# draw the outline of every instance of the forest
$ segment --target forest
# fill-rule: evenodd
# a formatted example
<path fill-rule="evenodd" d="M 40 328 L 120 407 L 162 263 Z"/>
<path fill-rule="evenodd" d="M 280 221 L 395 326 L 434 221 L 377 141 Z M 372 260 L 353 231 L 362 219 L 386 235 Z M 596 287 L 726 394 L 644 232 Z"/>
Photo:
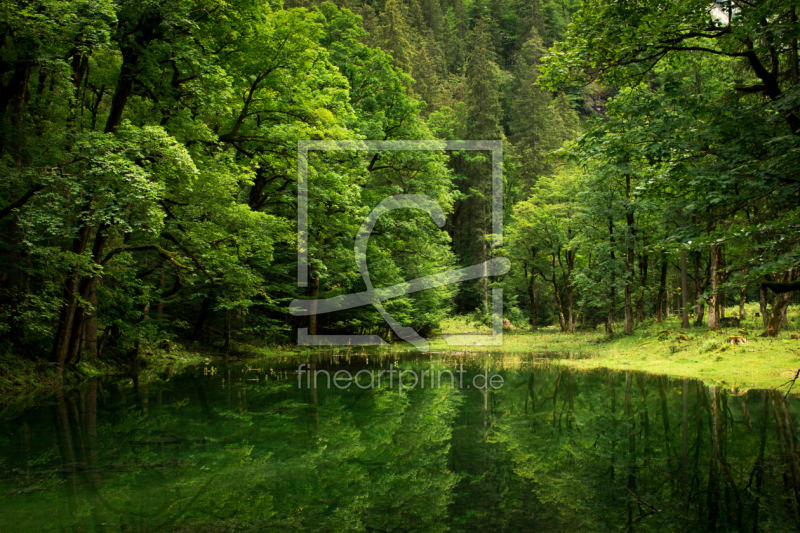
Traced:
<path fill-rule="evenodd" d="M 277 532 L 432 533 L 797 531 L 800 523 L 800 308 L 800 24 L 795 0 L 5 0 L 0 12 L 0 532 Z M 370 346 L 305 342 L 321 338 L 377 338 Z"/>
<path fill-rule="evenodd" d="M 0 65 L 0 347 L 3 359 L 23 359 L 64 371 L 86 361 L 126 361 L 176 345 L 292 344 L 300 327 L 310 332 L 392 334 L 381 315 L 369 306 L 312 317 L 292 317 L 288 304 L 295 299 L 327 298 L 366 290 L 353 256 L 353 239 L 366 216 L 384 198 L 402 193 L 431 197 L 447 215 L 441 229 L 424 213 L 406 209 L 381 218 L 366 250 L 372 282 L 378 288 L 507 256 L 512 266 L 507 274 L 406 295 L 386 302 L 386 310 L 402 325 L 428 336 L 454 315 L 483 325 L 491 322 L 490 290 L 502 287 L 506 322 L 517 329 L 556 328 L 566 334 L 599 330 L 612 337 L 678 316 L 683 328 L 720 329 L 745 319 L 747 303 L 757 303 L 761 335 L 774 338 L 787 326 L 787 310 L 800 283 L 800 103 L 797 11 L 794 1 L 438 0 L 342 0 L 337 2 L 240 0 L 20 0 L 4 4 Z M 499 140 L 503 142 L 504 238 L 492 234 L 491 159 L 485 151 L 317 151 L 308 158 L 308 287 L 297 287 L 298 143 L 311 140 Z"/>

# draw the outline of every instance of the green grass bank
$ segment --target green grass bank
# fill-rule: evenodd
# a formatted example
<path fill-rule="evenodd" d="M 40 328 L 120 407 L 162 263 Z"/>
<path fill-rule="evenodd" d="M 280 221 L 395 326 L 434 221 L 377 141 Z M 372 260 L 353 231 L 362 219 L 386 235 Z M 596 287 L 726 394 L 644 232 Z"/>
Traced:
<path fill-rule="evenodd" d="M 546 354 L 560 363 L 578 369 L 610 368 L 620 370 L 632 370 L 696 379 L 740 389 L 780 387 L 793 378 L 800 364 L 800 310 L 789 308 L 788 323 L 775 339 L 757 336 L 764 330 L 761 318 L 755 316 L 757 305 L 748 304 L 747 317 L 736 327 L 710 331 L 703 325 L 681 330 L 679 317 L 673 317 L 662 322 L 648 321 L 637 324 L 632 335 L 623 335 L 624 325 L 620 323 L 614 324 L 615 335 L 609 337 L 601 327 L 594 330 L 566 334 L 554 327 L 544 328 L 532 332 L 519 329 L 504 331 L 503 346 L 482 346 L 463 348 L 470 351 L 518 353 L 523 352 Z M 463 321 L 454 320 L 444 326 L 442 333 L 466 330 L 484 334 L 489 332 L 489 327 L 470 324 Z M 456 346 L 449 349 L 443 341 L 438 341 L 435 349 L 456 350 Z M 737 316 L 738 308 L 729 308 L 725 316 Z"/>

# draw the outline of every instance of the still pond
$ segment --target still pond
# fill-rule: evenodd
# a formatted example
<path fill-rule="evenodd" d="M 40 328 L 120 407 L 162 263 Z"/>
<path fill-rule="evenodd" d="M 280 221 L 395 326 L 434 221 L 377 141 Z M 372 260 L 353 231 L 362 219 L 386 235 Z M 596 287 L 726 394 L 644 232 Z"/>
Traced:
<path fill-rule="evenodd" d="M 799 400 L 776 391 L 740 390 L 634 372 L 578 372 L 551 364 L 541 356 L 448 354 L 347 356 L 322 353 L 226 365 L 215 363 L 185 369 L 87 382 L 81 388 L 40 398 L 36 405 L 7 410 L 0 422 L 0 532 L 218 532 L 237 531 L 390 532 L 797 531 L 800 526 Z"/>

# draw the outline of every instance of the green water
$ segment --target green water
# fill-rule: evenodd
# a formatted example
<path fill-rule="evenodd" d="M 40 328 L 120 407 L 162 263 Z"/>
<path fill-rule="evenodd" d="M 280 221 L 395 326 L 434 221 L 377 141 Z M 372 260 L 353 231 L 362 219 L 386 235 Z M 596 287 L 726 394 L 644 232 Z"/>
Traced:
<path fill-rule="evenodd" d="M 577 373 L 536 358 L 496 356 L 466 361 L 450 355 L 434 354 L 410 359 L 314 356 L 313 371 L 400 370 L 428 371 L 423 389 L 407 371 L 401 391 L 395 374 L 383 373 L 380 388 L 362 371 L 359 382 L 339 389 L 320 372 L 316 386 L 296 370 L 303 359 L 200 366 L 178 373 L 91 382 L 80 389 L 41 398 L 39 404 L 9 415 L 0 422 L 0 532 L 180 531 L 463 532 L 660 531 L 798 531 L 800 480 L 797 434 L 798 401 L 775 392 L 753 390 L 740 393 L 687 380 L 621 372 Z M 495 387 L 481 388 L 486 376 L 494 378 Z"/>

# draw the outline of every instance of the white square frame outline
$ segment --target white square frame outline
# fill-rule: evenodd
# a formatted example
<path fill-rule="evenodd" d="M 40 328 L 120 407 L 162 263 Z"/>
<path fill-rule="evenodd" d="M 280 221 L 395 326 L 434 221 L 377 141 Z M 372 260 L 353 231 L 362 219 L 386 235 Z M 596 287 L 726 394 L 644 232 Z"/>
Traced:
<path fill-rule="evenodd" d="M 308 151 L 490 151 L 492 158 L 492 248 L 502 246 L 503 230 L 503 140 L 498 140 L 300 140 L 298 144 L 298 190 L 297 215 L 298 287 L 308 287 Z M 502 345 L 503 304 L 502 289 L 492 288 L 492 305 L 493 325 L 490 345 Z M 298 328 L 298 345 L 327 345 L 326 335 L 307 335 L 307 328 Z M 451 345 L 467 345 L 467 335 L 449 335 L 444 338 Z M 364 345 L 385 344 L 374 339 Z"/>

